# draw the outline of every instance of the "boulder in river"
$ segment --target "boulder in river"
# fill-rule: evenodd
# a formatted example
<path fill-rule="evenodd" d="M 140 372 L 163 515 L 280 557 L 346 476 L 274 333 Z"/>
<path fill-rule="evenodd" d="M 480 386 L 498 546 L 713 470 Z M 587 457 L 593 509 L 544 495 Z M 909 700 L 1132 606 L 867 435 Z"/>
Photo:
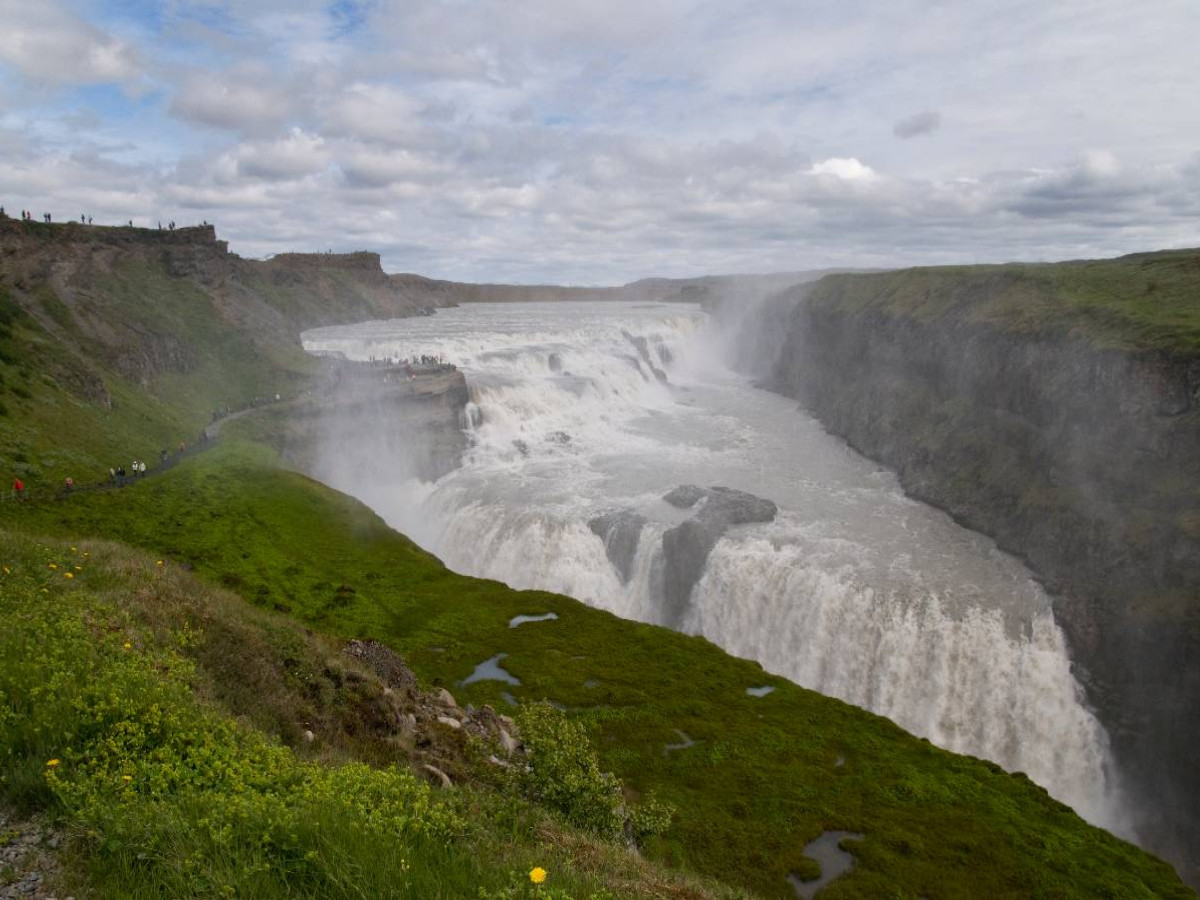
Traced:
<path fill-rule="evenodd" d="M 642 531 L 647 519 L 630 509 L 620 509 L 607 512 L 590 520 L 588 524 L 590 529 L 604 541 L 606 553 L 609 560 L 620 575 L 623 583 L 628 583 L 632 574 L 632 568 Z"/>
<path fill-rule="evenodd" d="M 671 627 L 680 627 L 685 617 L 693 588 L 702 576 L 710 552 L 723 535 L 732 527 L 745 524 L 772 522 L 777 514 L 777 506 L 773 502 L 745 492 L 718 486 L 708 488 L 686 485 L 674 489 L 663 497 L 665 501 L 679 508 L 698 510 L 691 518 L 666 532 L 663 537 L 664 589 L 663 623 Z"/>

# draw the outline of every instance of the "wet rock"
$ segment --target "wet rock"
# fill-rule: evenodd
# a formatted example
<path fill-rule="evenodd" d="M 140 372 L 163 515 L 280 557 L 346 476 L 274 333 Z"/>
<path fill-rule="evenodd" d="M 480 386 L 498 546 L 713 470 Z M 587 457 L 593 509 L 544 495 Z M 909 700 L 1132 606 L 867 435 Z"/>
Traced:
<path fill-rule="evenodd" d="M 650 347 L 646 338 L 633 335 L 623 330 L 622 334 L 636 349 L 641 360 L 651 371 L 657 380 L 663 383 L 668 381 L 667 375 L 655 362 L 650 351 Z"/>
<path fill-rule="evenodd" d="M 422 769 L 427 772 L 438 780 L 443 788 L 449 788 L 453 787 L 453 783 L 449 776 L 439 768 L 430 764 L 423 764 Z"/>
<path fill-rule="evenodd" d="M 778 508 L 773 502 L 745 492 L 718 486 L 706 489 L 687 484 L 671 491 L 662 499 L 679 508 L 698 508 L 693 517 L 666 532 L 663 537 L 664 583 L 663 623 L 670 627 L 679 627 L 683 622 L 694 586 L 701 579 L 710 551 L 730 528 L 739 525 L 774 521 Z"/>
<path fill-rule="evenodd" d="M 681 509 L 690 508 L 706 496 L 707 492 L 704 488 L 694 485 L 683 485 L 674 489 L 663 496 L 663 500 L 671 505 Z"/>
<path fill-rule="evenodd" d="M 589 529 L 604 541 L 606 554 L 624 583 L 628 583 L 632 574 L 632 568 L 642 530 L 647 520 L 629 508 L 607 512 L 588 521 Z"/>
<path fill-rule="evenodd" d="M 567 433 L 563 431 L 556 431 L 548 434 L 546 440 L 550 442 L 562 445 L 568 445 L 571 441 L 571 436 Z"/>
<path fill-rule="evenodd" d="M 529 447 L 527 442 L 521 439 L 512 440 L 512 444 L 523 457 L 528 457 L 529 453 Z"/>

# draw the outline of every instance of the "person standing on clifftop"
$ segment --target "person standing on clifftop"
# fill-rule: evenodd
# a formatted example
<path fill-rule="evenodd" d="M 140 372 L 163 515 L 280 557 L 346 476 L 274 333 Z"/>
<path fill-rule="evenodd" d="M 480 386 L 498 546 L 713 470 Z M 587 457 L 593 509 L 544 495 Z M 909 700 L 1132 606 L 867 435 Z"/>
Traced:
<path fill-rule="evenodd" d="M 14 495 L 17 500 L 22 500 L 25 496 L 25 486 L 22 480 L 18 477 L 14 479 L 13 486 Z"/>

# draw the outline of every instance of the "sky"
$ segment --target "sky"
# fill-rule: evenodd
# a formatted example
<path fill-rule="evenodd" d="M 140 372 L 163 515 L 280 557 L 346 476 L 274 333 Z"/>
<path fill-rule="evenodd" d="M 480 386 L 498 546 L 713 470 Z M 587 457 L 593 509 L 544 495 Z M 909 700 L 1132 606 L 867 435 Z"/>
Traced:
<path fill-rule="evenodd" d="M 288 250 L 377 250 L 387 270 L 474 281 L 615 284 L 646 276 L 1079 258 L 1200 244 L 1200 2 L 1196 0 L 719 0 L 0 0 L 0 202 L 6 210 L 138 225 L 214 223 L 236 253 L 257 258 Z"/>

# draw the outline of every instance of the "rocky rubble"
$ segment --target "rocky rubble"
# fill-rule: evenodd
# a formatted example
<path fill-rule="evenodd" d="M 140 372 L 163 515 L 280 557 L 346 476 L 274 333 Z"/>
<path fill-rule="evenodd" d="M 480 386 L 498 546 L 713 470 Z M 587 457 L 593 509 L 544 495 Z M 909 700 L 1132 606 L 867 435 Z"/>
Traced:
<path fill-rule="evenodd" d="M 506 769 L 513 758 L 524 753 L 515 721 L 486 705 L 478 709 L 472 706 L 460 707 L 451 692 L 444 688 L 426 691 L 420 690 L 416 677 L 399 654 L 380 643 L 369 640 L 352 640 L 344 648 L 344 653 L 360 662 L 379 678 L 384 686 L 382 701 L 389 709 L 386 718 L 393 723 L 395 732 L 392 743 L 407 751 L 416 770 L 441 788 L 469 778 L 469 767 L 466 762 L 466 747 L 469 740 L 480 741 L 490 754 L 489 764 Z"/>
<path fill-rule="evenodd" d="M 56 900 L 57 895 L 52 888 L 58 882 L 59 870 L 56 856 L 62 839 L 61 834 L 48 826 L 39 818 L 19 819 L 0 807 L 0 900 Z M 75 900 L 72 896 L 64 900 Z"/>

